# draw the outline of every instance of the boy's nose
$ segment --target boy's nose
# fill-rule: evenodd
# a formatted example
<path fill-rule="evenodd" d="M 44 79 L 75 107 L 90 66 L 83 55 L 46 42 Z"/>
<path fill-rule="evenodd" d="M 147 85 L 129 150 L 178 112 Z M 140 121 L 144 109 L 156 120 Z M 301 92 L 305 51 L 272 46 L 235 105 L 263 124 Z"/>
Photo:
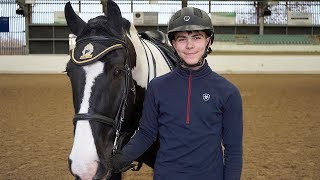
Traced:
<path fill-rule="evenodd" d="M 189 49 L 194 47 L 194 42 L 193 44 L 192 39 L 187 39 L 187 48 L 189 48 Z"/>

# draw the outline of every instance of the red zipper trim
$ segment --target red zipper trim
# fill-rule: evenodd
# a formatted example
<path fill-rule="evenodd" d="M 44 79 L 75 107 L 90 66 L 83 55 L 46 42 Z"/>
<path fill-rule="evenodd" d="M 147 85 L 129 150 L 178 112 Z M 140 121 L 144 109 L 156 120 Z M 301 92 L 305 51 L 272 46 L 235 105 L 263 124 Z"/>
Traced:
<path fill-rule="evenodd" d="M 190 124 L 190 106 L 191 90 L 191 83 L 192 75 L 190 72 L 188 80 L 188 90 L 187 101 L 187 105 L 186 124 Z"/>

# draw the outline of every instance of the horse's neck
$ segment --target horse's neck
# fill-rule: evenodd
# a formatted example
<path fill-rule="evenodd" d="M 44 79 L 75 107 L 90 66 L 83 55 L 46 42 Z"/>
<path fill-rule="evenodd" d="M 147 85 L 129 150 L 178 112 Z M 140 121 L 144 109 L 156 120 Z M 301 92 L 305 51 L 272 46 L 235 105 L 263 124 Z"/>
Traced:
<path fill-rule="evenodd" d="M 143 52 L 144 52 L 144 47 L 142 43 L 141 42 L 141 38 L 139 36 L 137 31 L 134 26 L 131 26 L 130 29 L 131 38 L 135 49 L 137 53 L 137 59 L 141 60 L 142 59 L 145 57 L 145 53 L 140 53 Z"/>
<path fill-rule="evenodd" d="M 142 43 L 137 31 L 133 25 L 130 28 L 130 37 L 134 46 L 136 53 L 136 66 L 132 71 L 133 77 L 137 82 L 139 86 L 146 88 L 148 83 L 149 68 L 148 66 L 147 57 L 148 59 L 146 52 L 145 54 L 145 49 Z"/>
<path fill-rule="evenodd" d="M 147 87 L 147 85 L 152 78 L 162 75 L 170 71 L 170 69 L 169 65 L 163 55 L 155 45 L 150 42 L 146 40 L 141 39 L 136 29 L 133 25 L 131 25 L 130 30 L 130 38 L 135 49 L 136 53 L 136 67 L 134 67 L 132 71 L 133 77 L 141 87 Z"/>

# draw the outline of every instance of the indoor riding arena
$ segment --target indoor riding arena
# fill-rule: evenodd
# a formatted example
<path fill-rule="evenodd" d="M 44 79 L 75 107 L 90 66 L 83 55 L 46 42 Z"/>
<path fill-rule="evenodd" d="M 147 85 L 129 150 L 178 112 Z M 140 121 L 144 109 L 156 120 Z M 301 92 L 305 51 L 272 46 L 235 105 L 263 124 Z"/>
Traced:
<path fill-rule="evenodd" d="M 254 25 L 243 25 L 237 17 L 233 25 L 213 25 L 217 28 L 216 40 L 212 46 L 213 52 L 207 59 L 211 68 L 233 83 L 239 88 L 243 102 L 244 135 L 243 140 L 243 161 L 242 180 L 320 180 L 320 174 L 320 18 L 320 2 L 306 1 L 272 1 L 242 1 L 241 5 L 271 11 L 263 15 L 265 27 L 259 26 L 258 22 L 254 20 Z M 11 28 L 13 22 L 20 17 L 24 23 L 26 17 L 16 13 L 16 9 L 27 10 L 37 15 L 41 12 L 38 7 L 47 7 L 46 11 L 51 12 L 50 5 L 36 0 L 29 4 L 24 1 L 19 2 L 18 6 L 15 1 L 10 1 L 0 2 L 0 9 L 9 10 L 0 12 L 0 83 L 0 180 L 30 179 L 74 179 L 69 170 L 68 159 L 73 143 L 74 130 L 72 121 L 74 113 L 70 80 L 64 71 L 69 58 L 68 52 L 71 45 L 68 28 L 65 24 L 56 24 L 53 20 L 49 24 L 36 16 L 28 20 L 34 21 L 22 27 L 20 34 L 18 27 Z M 175 1 L 174 7 L 178 10 L 182 6 L 196 6 L 202 8 L 212 15 L 217 11 L 213 8 L 220 5 L 226 8 L 239 6 L 238 1 L 228 1 L 224 2 L 211 0 L 199 4 L 199 1 Z M 275 23 L 273 17 L 275 13 L 281 14 L 283 7 L 290 7 L 293 17 L 296 11 L 307 17 L 302 21 L 311 18 L 311 22 L 289 22 L 298 24 L 290 26 L 278 19 L 276 28 L 270 24 Z M 125 171 L 122 180 L 152 180 L 153 170 L 144 164 L 140 171 Z M 139 32 L 151 27 L 161 30 L 167 28 L 162 21 L 156 25 L 137 25 Z M 139 7 L 143 5 L 162 5 L 160 1 L 141 1 Z M 8 17 L 10 21 L 7 33 L 2 17 Z M 77 1 L 78 5 L 82 7 L 84 12 L 90 12 L 85 7 L 90 5 Z M 230 14 L 219 19 L 230 22 Z M 120 4 L 120 10 L 126 5 L 123 1 L 114 1 Z M 246 23 L 251 18 L 241 16 Z M 96 6 L 101 6 L 100 1 L 94 1 Z M 234 15 L 238 17 L 238 11 L 235 7 Z M 82 13 L 83 18 L 90 18 L 84 13 Z M 30 35 L 24 34 L 27 27 Z M 61 1 L 52 4 L 61 5 Z M 210 4 L 210 9 L 204 8 Z M 302 10 L 309 8 L 310 12 Z M 129 10 L 132 16 L 134 11 Z M 44 34 L 45 30 L 51 33 Z M 17 35 L 13 36 L 14 31 Z"/>
<path fill-rule="evenodd" d="M 320 176 L 320 128 L 320 114 L 319 110 L 320 100 L 320 75 L 248 74 L 229 74 L 224 76 L 238 86 L 242 95 L 244 112 L 244 157 L 242 179 L 258 179 L 317 180 Z M 55 75 L 35 74 L 0 74 L 0 85 L 1 101 L 0 106 L 1 148 L 0 179 L 72 179 L 68 166 L 67 158 L 70 152 L 73 141 L 73 126 L 72 122 L 73 114 L 72 95 L 68 77 L 63 74 Z M 152 180 L 152 171 L 145 164 L 141 171 L 135 172 L 129 170 L 126 174 L 124 179 L 131 180 Z"/>

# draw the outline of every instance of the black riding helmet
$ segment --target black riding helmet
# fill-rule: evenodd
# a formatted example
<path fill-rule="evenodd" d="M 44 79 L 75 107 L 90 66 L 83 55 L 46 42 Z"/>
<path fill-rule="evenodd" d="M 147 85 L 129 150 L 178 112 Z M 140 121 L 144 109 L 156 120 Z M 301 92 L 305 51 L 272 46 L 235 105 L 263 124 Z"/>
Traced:
<path fill-rule="evenodd" d="M 210 18 L 207 13 L 200 9 L 192 7 L 185 7 L 175 13 L 171 18 L 168 25 L 168 37 L 170 41 L 174 40 L 174 36 L 175 32 L 186 31 L 194 31 L 201 30 L 205 32 L 208 36 L 209 37 L 211 37 L 211 44 L 213 43 L 214 37 L 214 31 L 211 19 Z"/>

